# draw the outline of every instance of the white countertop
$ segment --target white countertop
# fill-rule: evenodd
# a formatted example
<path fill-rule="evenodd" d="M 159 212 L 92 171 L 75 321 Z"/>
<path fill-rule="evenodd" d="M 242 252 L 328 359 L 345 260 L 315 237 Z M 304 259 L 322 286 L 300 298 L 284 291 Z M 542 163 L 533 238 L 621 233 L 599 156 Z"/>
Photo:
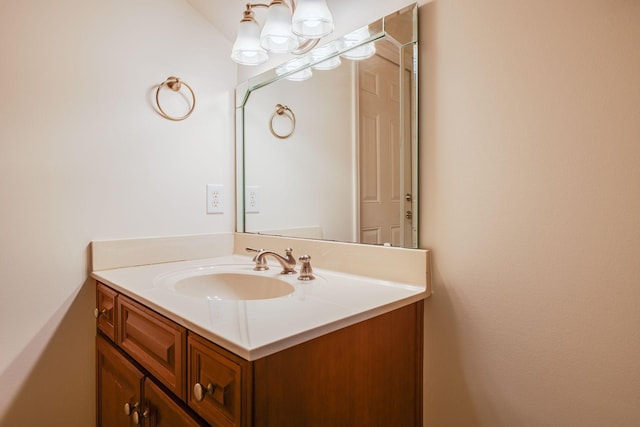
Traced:
<path fill-rule="evenodd" d="M 231 300 L 203 297 L 192 297 L 177 293 L 163 283 L 162 277 L 181 270 L 218 265 L 234 265 L 239 271 L 252 272 L 253 264 L 250 256 L 230 255 L 213 258 L 156 264 L 96 271 L 91 274 L 93 278 L 136 300 L 170 319 L 247 360 L 255 360 L 289 347 L 423 299 L 427 296 L 426 288 L 422 287 L 313 268 L 317 280 L 306 282 L 297 280 L 297 274 L 290 276 L 280 275 L 280 265 L 269 261 L 270 270 L 253 274 L 276 277 L 294 286 L 294 292 L 282 297 L 258 300 Z"/>

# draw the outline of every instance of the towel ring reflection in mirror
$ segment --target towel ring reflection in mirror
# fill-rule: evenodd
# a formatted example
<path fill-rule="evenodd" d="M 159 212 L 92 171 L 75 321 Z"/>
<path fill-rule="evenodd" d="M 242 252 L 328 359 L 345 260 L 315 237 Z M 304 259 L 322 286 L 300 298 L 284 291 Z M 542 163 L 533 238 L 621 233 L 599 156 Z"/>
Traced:
<path fill-rule="evenodd" d="M 170 76 L 162 83 L 157 87 L 155 98 L 158 109 L 158 113 L 163 117 L 169 120 L 176 121 L 180 121 L 185 119 L 190 116 L 193 111 L 195 107 L 196 102 L 196 98 L 194 92 L 190 86 L 179 78 L 174 76 Z M 174 117 L 166 113 L 163 109 L 160 104 L 159 97 L 160 92 L 162 88 L 166 87 L 175 92 L 179 92 L 183 85 L 187 88 L 191 95 L 191 104 L 190 108 L 186 114 L 182 116 L 178 117 Z"/>
<path fill-rule="evenodd" d="M 294 133 L 296 125 L 296 120 L 295 115 L 291 109 L 287 105 L 277 104 L 276 109 L 272 115 L 269 123 L 269 127 L 272 134 L 276 137 L 280 139 L 285 139 L 289 137 Z M 274 130 L 273 123 L 276 116 L 283 116 L 289 118 L 291 122 L 291 129 L 289 133 L 285 134 L 279 134 Z"/>

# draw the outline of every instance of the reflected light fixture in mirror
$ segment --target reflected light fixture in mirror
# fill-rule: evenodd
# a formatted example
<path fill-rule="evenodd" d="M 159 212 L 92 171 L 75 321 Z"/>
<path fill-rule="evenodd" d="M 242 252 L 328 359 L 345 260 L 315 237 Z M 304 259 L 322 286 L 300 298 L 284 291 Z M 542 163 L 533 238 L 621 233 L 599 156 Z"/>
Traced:
<path fill-rule="evenodd" d="M 343 39 L 344 48 L 354 47 L 341 55 L 344 58 L 352 60 L 362 60 L 370 58 L 376 53 L 376 49 L 374 43 L 361 44 L 363 41 L 370 37 L 368 27 L 363 27 L 347 35 Z"/>
<path fill-rule="evenodd" d="M 341 65 L 341 61 L 339 56 L 329 57 L 339 51 L 333 43 L 323 46 L 319 47 L 315 49 L 311 52 L 311 58 L 313 62 L 322 61 L 312 65 L 312 68 L 318 70 L 326 71 L 334 69 Z M 329 59 L 322 60 L 327 57 Z"/>
<path fill-rule="evenodd" d="M 295 0 L 289 0 L 291 6 L 284 0 L 272 0 L 270 4 L 256 3 L 247 3 L 242 19 L 238 27 L 238 33 L 232 49 L 231 57 L 234 62 L 243 65 L 260 65 L 268 60 L 268 53 L 285 53 L 302 54 L 307 52 L 317 45 L 320 39 L 332 32 L 334 27 L 332 15 L 327 6 L 325 0 L 298 0 L 297 5 Z M 254 13 L 253 8 L 268 8 L 264 26 L 261 31 Z"/>
<path fill-rule="evenodd" d="M 301 68 L 303 68 L 301 71 L 295 72 L 285 77 L 287 80 L 301 82 L 299 81 L 304 81 L 312 77 L 312 70 L 306 66 L 304 69 L 303 67 L 308 64 L 302 58 L 298 58 L 287 62 L 276 68 L 276 75 L 281 76 L 300 68 Z"/>

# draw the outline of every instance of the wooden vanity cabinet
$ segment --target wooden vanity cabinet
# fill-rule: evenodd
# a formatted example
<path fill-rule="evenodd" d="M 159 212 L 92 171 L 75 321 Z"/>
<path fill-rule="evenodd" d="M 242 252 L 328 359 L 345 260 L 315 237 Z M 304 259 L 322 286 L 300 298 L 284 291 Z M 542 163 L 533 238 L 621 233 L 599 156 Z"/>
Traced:
<path fill-rule="evenodd" d="M 134 425 L 124 411 L 124 404 L 140 402 L 141 426 L 174 427 L 207 425 L 228 427 L 335 426 L 422 426 L 422 382 L 423 300 L 319 337 L 254 361 L 248 361 L 191 332 L 125 296 L 116 293 L 114 309 L 118 315 L 114 317 L 115 340 L 111 342 L 98 321 L 97 352 L 97 426 L 114 427 Z"/>

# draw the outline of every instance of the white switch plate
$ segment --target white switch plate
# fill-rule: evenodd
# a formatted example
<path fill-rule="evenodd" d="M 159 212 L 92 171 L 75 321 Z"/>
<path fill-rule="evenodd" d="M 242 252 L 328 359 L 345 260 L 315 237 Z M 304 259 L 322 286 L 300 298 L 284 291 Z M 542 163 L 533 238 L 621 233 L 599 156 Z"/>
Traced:
<path fill-rule="evenodd" d="M 224 201 L 225 195 L 224 190 L 224 186 L 220 184 L 207 184 L 207 213 L 215 214 L 224 213 Z"/>
<path fill-rule="evenodd" d="M 259 213 L 260 209 L 260 186 L 246 186 L 245 191 L 245 213 Z"/>

